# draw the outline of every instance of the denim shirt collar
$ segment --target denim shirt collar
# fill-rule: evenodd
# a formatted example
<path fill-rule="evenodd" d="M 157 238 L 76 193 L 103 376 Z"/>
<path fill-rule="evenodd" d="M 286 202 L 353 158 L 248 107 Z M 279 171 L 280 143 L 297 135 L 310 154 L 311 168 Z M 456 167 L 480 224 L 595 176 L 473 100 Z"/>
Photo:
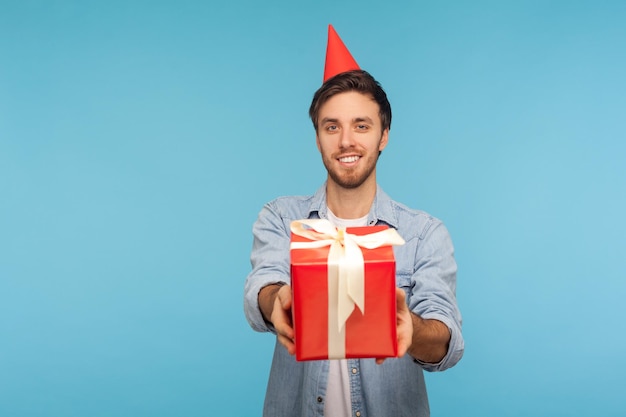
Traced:
<path fill-rule="evenodd" d="M 392 200 L 388 196 L 377 183 L 377 189 L 373 203 L 368 215 L 367 225 L 376 225 L 381 223 L 386 224 L 393 228 L 398 228 L 398 222 L 397 215 L 393 209 Z M 316 192 L 313 196 L 310 203 L 308 218 L 319 218 L 328 219 L 328 210 L 326 200 L 326 181 Z"/>

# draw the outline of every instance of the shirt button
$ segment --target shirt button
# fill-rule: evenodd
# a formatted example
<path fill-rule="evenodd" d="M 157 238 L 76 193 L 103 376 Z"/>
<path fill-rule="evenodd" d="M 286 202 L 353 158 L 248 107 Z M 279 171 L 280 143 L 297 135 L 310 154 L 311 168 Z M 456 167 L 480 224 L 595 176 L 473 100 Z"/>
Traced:
<path fill-rule="evenodd" d="M 356 411 L 355 413 L 356 417 L 360 417 L 361 415 L 360 411 Z"/>
<path fill-rule="evenodd" d="M 320 403 L 323 401 L 323 398 L 320 396 L 317 397 L 317 402 Z"/>
<path fill-rule="evenodd" d="M 352 374 L 356 374 L 358 372 L 357 368 L 352 368 Z"/>

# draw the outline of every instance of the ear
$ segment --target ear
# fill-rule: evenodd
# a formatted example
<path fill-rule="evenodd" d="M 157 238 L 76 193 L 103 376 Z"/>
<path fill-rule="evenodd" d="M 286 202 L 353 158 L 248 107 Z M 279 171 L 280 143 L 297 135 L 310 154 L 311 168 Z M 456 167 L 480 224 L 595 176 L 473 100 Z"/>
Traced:
<path fill-rule="evenodd" d="M 316 145 L 318 149 L 318 150 L 321 154 L 321 148 L 319 136 L 316 132 Z"/>
<path fill-rule="evenodd" d="M 385 129 L 382 133 L 381 139 L 379 145 L 379 151 L 381 151 L 387 146 L 388 142 L 389 129 Z"/>

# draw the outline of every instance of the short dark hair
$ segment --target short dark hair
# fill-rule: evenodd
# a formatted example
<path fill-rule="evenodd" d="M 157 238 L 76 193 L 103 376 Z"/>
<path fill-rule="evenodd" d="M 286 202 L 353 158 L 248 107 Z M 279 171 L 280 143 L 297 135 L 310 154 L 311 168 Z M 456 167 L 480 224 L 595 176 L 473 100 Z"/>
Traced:
<path fill-rule="evenodd" d="M 318 127 L 318 120 L 320 108 L 332 97 L 337 94 L 352 91 L 354 91 L 371 96 L 374 101 L 379 105 L 379 113 L 382 125 L 382 130 L 390 129 L 392 116 L 390 103 L 385 92 L 379 83 L 367 72 L 363 70 L 354 70 L 341 73 L 329 79 L 315 92 L 309 111 L 309 115 L 317 133 Z"/>

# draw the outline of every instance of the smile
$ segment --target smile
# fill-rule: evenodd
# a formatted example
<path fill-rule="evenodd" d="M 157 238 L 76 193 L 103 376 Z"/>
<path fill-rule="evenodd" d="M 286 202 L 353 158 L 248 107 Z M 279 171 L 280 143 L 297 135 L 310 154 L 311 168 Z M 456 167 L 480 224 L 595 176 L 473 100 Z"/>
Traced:
<path fill-rule="evenodd" d="M 343 163 L 350 163 L 355 162 L 361 157 L 357 156 L 345 156 L 347 157 L 343 157 L 339 158 L 339 161 Z"/>

